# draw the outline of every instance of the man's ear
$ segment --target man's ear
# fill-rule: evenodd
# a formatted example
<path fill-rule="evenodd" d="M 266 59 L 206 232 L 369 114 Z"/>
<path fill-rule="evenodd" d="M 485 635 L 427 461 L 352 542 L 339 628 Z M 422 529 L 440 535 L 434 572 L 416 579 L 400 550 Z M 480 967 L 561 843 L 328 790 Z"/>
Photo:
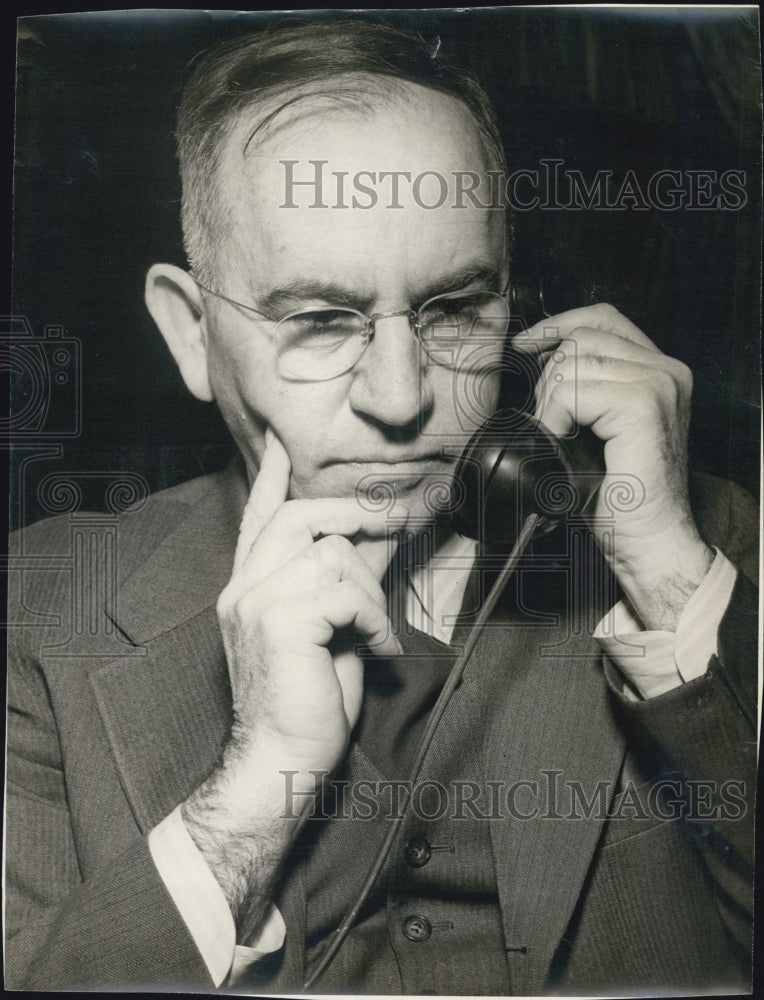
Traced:
<path fill-rule="evenodd" d="M 179 368 L 185 383 L 192 394 L 202 401 L 211 401 L 213 397 L 208 375 L 206 336 L 203 305 L 200 291 L 196 283 L 188 273 L 180 268 L 169 264 L 155 264 L 148 271 L 145 288 L 145 300 L 149 311 L 165 340 Z"/>

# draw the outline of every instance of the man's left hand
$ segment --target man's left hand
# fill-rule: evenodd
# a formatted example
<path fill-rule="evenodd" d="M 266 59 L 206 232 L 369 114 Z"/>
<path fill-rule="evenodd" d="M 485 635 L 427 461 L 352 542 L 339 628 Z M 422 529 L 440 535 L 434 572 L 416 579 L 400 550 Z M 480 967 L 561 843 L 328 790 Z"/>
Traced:
<path fill-rule="evenodd" d="M 542 321 L 513 338 L 515 349 L 537 355 L 544 366 L 536 387 L 536 416 L 555 436 L 570 436 L 577 424 L 588 427 L 603 441 L 606 472 L 591 518 L 591 527 L 625 594 L 646 628 L 673 631 L 684 607 L 712 564 L 713 553 L 700 537 L 689 506 L 687 452 L 692 374 L 685 364 L 662 353 L 643 332 L 610 305 L 600 304 L 564 312 Z M 623 494 L 636 490 L 635 501 L 618 510 L 604 502 L 621 481 Z"/>

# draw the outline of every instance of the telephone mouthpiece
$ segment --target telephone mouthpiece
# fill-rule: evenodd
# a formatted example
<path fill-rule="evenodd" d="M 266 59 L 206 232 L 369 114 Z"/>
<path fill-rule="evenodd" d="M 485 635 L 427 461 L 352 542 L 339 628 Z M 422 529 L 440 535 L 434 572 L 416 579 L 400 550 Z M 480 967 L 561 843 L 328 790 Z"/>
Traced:
<path fill-rule="evenodd" d="M 527 517 L 532 514 L 538 515 L 536 534 L 547 533 L 571 516 L 585 512 L 592 504 L 605 472 L 602 442 L 587 428 L 577 427 L 571 437 L 559 440 L 537 419 L 516 409 L 503 409 L 498 411 L 473 434 L 458 462 L 452 488 L 451 519 L 457 533 L 476 539 L 486 545 L 509 550 L 513 546 Z"/>

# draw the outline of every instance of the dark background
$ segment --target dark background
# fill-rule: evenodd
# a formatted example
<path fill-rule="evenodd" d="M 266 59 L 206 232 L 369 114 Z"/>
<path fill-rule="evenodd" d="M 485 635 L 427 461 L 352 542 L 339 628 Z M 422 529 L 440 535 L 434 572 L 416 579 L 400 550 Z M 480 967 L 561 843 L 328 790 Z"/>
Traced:
<path fill-rule="evenodd" d="M 519 276 L 531 286 L 542 273 L 548 307 L 563 309 L 599 300 L 611 301 L 634 320 L 665 351 L 685 361 L 696 373 L 691 450 L 693 467 L 735 480 L 758 494 L 760 258 L 760 111 L 756 10 L 671 8 L 645 10 L 496 8 L 488 10 L 391 12 L 382 16 L 441 40 L 442 50 L 477 70 L 498 110 L 511 167 L 538 168 L 540 158 L 560 158 L 589 179 L 601 168 L 620 176 L 631 168 L 643 183 L 658 169 L 745 170 L 748 204 L 740 211 L 576 211 L 552 209 L 518 214 L 515 258 Z M 22 364 L 11 362 L 19 447 L 12 470 L 12 522 L 28 524 L 47 513 L 37 497 L 37 486 L 49 472 L 139 472 L 155 490 L 222 466 L 233 450 L 213 406 L 198 403 L 189 396 L 142 302 L 144 274 L 154 260 L 184 264 L 172 130 L 187 62 L 201 47 L 262 24 L 262 15 L 165 11 L 43 16 L 21 21 L 19 38 L 14 231 L 13 340 L 20 337 L 20 316 L 26 317 L 51 378 L 41 391 Z M 81 379 L 69 361 L 61 365 L 66 382 L 58 385 L 53 325 L 65 341 L 80 343 Z M 71 425 L 74 379 L 81 390 L 81 427 Z M 29 420 L 40 406 L 39 427 Z"/>

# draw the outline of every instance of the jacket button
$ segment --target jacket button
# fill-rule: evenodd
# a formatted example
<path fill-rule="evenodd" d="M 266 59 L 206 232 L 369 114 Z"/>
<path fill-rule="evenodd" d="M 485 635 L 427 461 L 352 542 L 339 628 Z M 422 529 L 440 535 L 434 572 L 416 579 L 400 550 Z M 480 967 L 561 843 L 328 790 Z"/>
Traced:
<path fill-rule="evenodd" d="M 405 937 L 412 942 L 419 942 L 427 940 L 430 936 L 432 932 L 432 927 L 429 920 L 425 917 L 420 915 L 411 915 L 403 921 L 402 929 Z"/>
<path fill-rule="evenodd" d="M 431 856 L 431 848 L 429 843 L 425 838 L 418 836 L 414 836 L 406 843 L 404 853 L 405 860 L 408 865 L 413 868 L 418 868 L 424 866 L 429 860 Z"/>

